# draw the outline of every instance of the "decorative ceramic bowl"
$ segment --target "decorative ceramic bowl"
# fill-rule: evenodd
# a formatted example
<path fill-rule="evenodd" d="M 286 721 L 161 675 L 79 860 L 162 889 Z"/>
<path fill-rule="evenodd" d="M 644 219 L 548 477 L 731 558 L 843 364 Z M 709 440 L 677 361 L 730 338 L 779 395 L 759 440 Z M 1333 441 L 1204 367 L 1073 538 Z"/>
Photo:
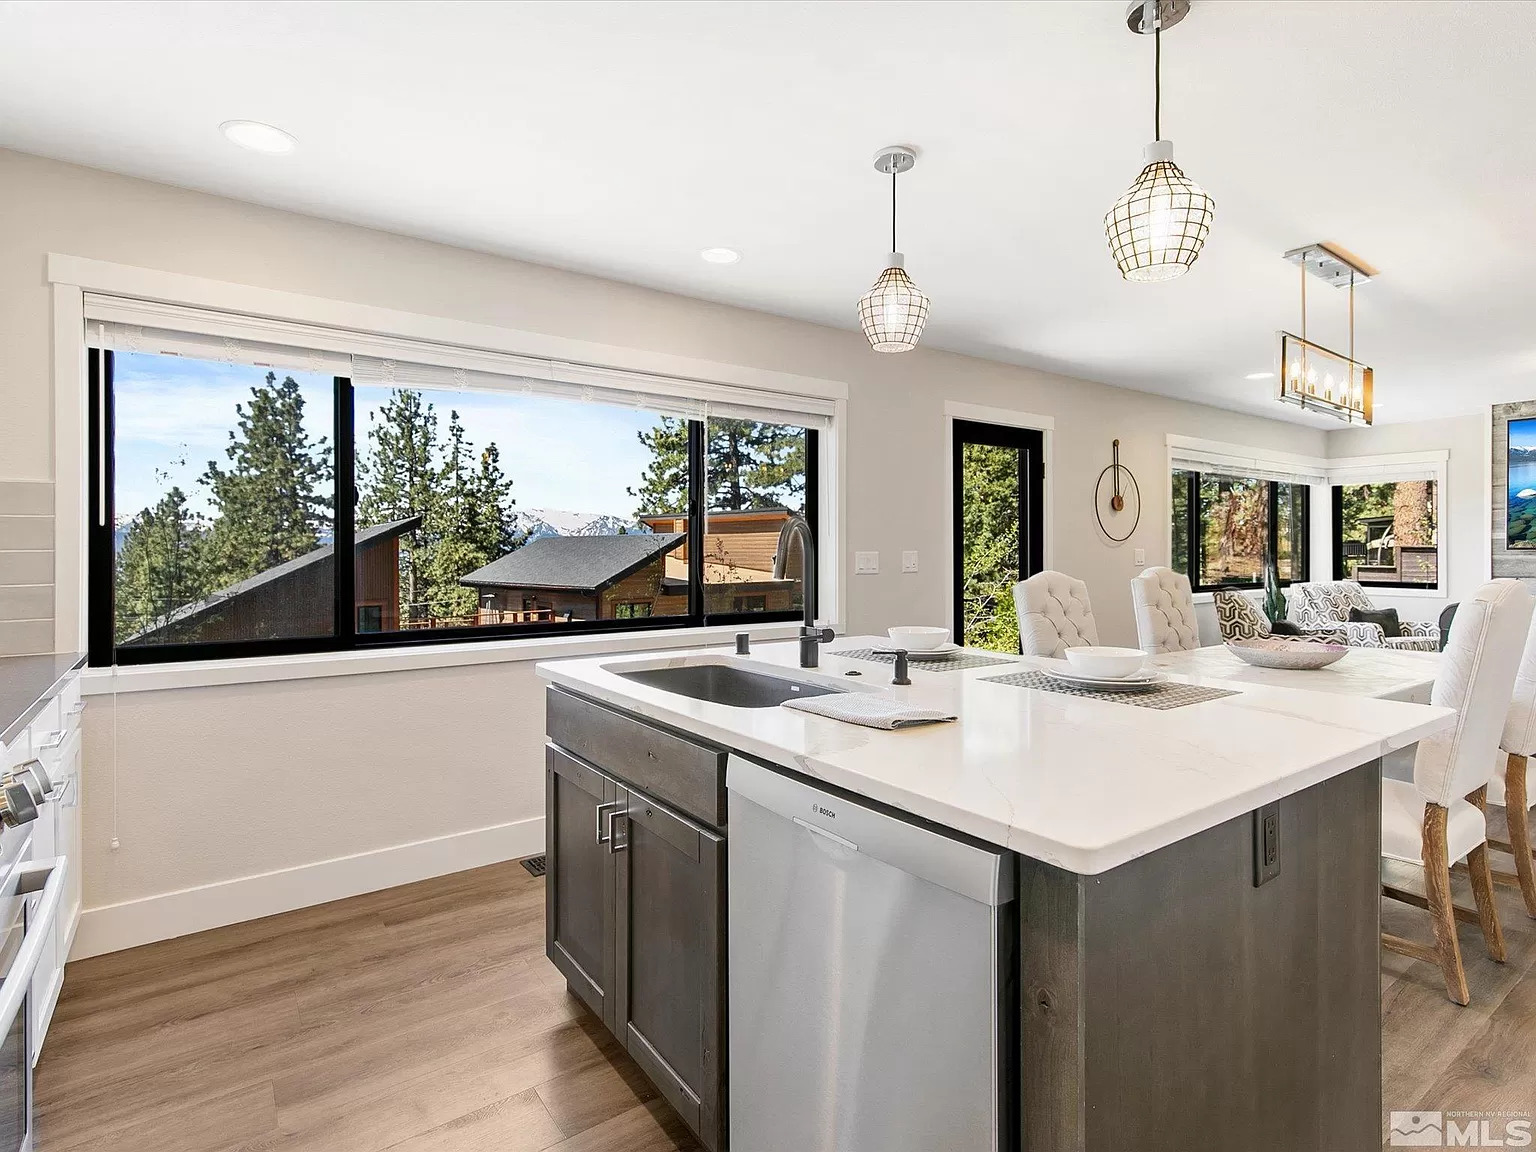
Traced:
<path fill-rule="evenodd" d="M 1247 663 L 1259 667 L 1294 670 L 1313 670 L 1326 667 L 1336 662 L 1348 653 L 1348 647 L 1340 644 L 1270 638 L 1227 642 L 1226 648 Z"/>
<path fill-rule="evenodd" d="M 1069 666 L 1073 671 L 1090 677 L 1115 678 L 1130 676 L 1141 670 L 1148 658 L 1141 649 L 1100 646 L 1082 646 L 1065 649 L 1064 656 Z"/>
<path fill-rule="evenodd" d="M 949 640 L 950 629 L 942 627 L 924 627 L 909 626 L 888 628 L 888 636 L 893 643 L 909 652 L 919 652 L 934 649 L 943 645 Z"/>

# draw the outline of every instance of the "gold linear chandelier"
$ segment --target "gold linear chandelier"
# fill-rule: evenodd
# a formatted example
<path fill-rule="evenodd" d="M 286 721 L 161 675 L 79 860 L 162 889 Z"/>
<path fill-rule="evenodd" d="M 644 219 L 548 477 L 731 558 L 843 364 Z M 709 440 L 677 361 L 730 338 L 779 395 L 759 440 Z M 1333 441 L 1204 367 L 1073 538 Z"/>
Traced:
<path fill-rule="evenodd" d="M 1301 275 L 1301 334 L 1279 331 L 1278 399 L 1305 409 L 1320 412 L 1350 423 L 1373 423 L 1373 368 L 1355 359 L 1354 294 L 1356 283 L 1365 283 L 1378 273 L 1338 246 L 1318 242 L 1286 252 L 1285 259 L 1298 265 Z M 1307 338 L 1307 280 L 1312 275 L 1335 287 L 1348 289 L 1348 353 L 1339 353 Z"/>

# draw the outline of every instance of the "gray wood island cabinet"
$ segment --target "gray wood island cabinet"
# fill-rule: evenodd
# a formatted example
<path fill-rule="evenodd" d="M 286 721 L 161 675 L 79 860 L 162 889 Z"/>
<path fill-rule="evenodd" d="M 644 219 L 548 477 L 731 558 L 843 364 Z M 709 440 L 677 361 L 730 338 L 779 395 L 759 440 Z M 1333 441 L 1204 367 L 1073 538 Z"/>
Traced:
<path fill-rule="evenodd" d="M 740 756 L 824 793 L 956 840 L 1005 850 L 1019 926 L 996 951 L 1011 978 L 989 1039 L 1008 1048 L 996 1152 L 1350 1152 L 1379 1146 L 1382 1121 L 1379 972 L 1380 758 L 1450 724 L 1453 712 L 1422 705 L 1253 686 L 1190 707 L 1159 711 L 1008 686 L 990 669 L 912 673 L 912 684 L 881 692 L 961 718 L 959 723 L 892 733 L 859 728 L 788 709 L 734 707 L 624 678 L 630 669 L 728 665 L 846 691 L 839 679 L 869 666 L 829 651 L 821 671 L 797 670 L 794 644 L 756 648 L 749 661 L 707 651 L 658 656 L 574 658 L 540 665 L 548 690 L 548 952 L 576 993 L 617 1037 L 712 1152 L 727 1148 L 727 759 Z M 818 955 L 845 957 L 869 977 L 846 994 L 849 1027 L 837 1035 L 837 1098 L 850 1099 L 891 1053 L 887 1024 L 910 1016 L 881 959 L 909 945 L 920 925 L 892 922 L 880 932 L 849 937 L 832 917 L 821 932 L 768 931 L 784 951 L 784 971 L 805 973 Z M 770 1070 L 733 1090 L 778 1108 L 798 1105 Z M 800 1152 L 771 1147 L 772 1128 L 738 1132 L 737 1152 Z M 750 885 L 747 826 L 738 821 L 734 885 Z M 837 1152 L 882 1152 L 836 1143 L 843 1110 L 831 1109 L 826 1147 Z M 822 832 L 823 852 L 863 851 L 858 843 Z M 901 985 L 902 996 L 925 996 L 921 980 Z M 921 1059 L 923 1035 L 902 1038 Z M 910 1107 L 942 1109 L 914 1094 Z"/>
<path fill-rule="evenodd" d="M 547 702 L 546 795 L 547 839 L 546 950 L 574 993 L 597 1015 L 709 1150 L 725 1148 L 724 821 L 724 751 L 553 688 Z"/>

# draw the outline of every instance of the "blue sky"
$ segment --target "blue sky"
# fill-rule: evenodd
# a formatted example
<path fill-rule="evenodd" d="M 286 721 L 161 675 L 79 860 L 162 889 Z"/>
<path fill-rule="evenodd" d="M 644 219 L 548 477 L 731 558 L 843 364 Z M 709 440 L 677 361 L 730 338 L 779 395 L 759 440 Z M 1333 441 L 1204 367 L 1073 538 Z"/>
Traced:
<path fill-rule="evenodd" d="M 519 509 L 546 508 L 630 516 L 636 503 L 624 489 L 637 485 L 650 456 L 635 434 L 655 426 L 656 416 L 628 409 L 508 394 L 427 391 L 424 398 L 438 410 L 440 435 L 445 435 L 449 408 L 458 410 L 470 440 L 478 447 L 494 440 L 500 449 L 502 466 Z M 147 354 L 118 353 L 114 367 L 116 418 L 116 513 L 122 522 L 156 501 L 173 484 L 180 485 L 195 510 L 211 514 L 204 487 L 197 482 L 210 460 L 227 463 L 224 450 L 236 420 L 235 405 L 249 397 L 251 387 L 263 382 L 267 369 Z M 305 423 L 313 438 L 331 440 L 332 378 L 298 371 L 279 371 L 295 378 L 305 399 Z M 365 452 L 369 418 L 389 397 L 391 389 L 357 387 L 355 396 L 358 454 Z"/>
<path fill-rule="evenodd" d="M 1536 419 L 1522 419 L 1520 420 L 1511 420 L 1508 425 L 1509 448 L 1536 448 Z"/>

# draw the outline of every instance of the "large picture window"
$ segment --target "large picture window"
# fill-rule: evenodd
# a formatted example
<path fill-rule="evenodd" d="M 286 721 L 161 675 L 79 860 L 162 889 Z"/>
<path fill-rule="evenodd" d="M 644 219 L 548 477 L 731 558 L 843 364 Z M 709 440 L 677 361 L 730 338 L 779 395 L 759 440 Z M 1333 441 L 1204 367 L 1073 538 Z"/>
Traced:
<path fill-rule="evenodd" d="M 1350 579 L 1369 586 L 1438 589 L 1439 583 L 1438 484 L 1432 478 L 1333 486 L 1334 578 Z"/>
<path fill-rule="evenodd" d="M 1263 586 L 1265 567 L 1272 558 L 1282 583 L 1308 579 L 1309 488 L 1307 484 L 1175 468 L 1172 474 L 1172 568 L 1187 574 L 1195 592 L 1225 588 L 1255 588 Z"/>
<path fill-rule="evenodd" d="M 506 389 L 435 388 L 307 371 L 277 365 L 95 347 L 90 350 L 91 425 L 90 656 L 95 665 L 340 649 L 426 641 L 595 632 L 794 618 L 806 602 L 798 558 L 777 576 L 774 563 L 781 527 L 798 512 L 816 528 L 818 432 L 813 428 L 766 420 L 686 417 L 615 400 L 611 389 L 597 400 Z"/>

